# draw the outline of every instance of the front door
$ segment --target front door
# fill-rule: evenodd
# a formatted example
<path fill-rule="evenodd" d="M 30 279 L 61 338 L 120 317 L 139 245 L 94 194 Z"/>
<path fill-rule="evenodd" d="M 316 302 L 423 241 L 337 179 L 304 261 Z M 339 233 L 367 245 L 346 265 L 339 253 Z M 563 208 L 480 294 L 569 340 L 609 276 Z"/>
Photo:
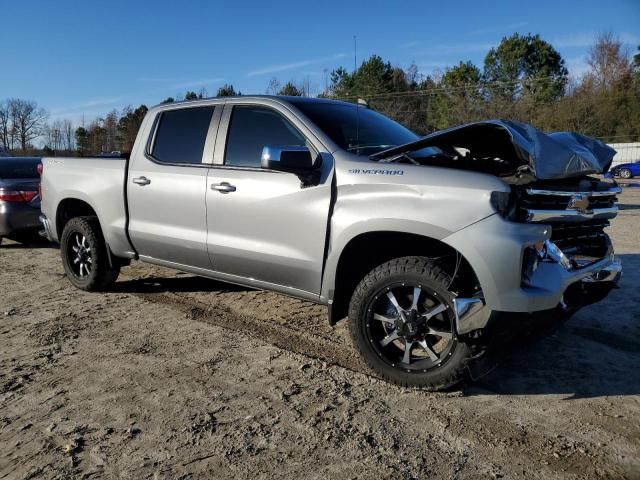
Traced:
<path fill-rule="evenodd" d="M 270 107 L 257 105 L 227 105 L 224 116 L 229 122 L 222 121 L 218 142 L 223 134 L 223 124 L 228 126 L 225 145 L 216 145 L 216 152 L 224 151 L 224 165 L 212 166 L 208 173 L 207 186 L 208 247 L 214 271 L 270 284 L 275 288 L 295 294 L 319 294 L 320 289 L 331 194 L 331 177 L 333 168 L 330 155 L 325 154 L 320 184 L 316 186 L 302 187 L 300 179 L 294 174 L 260 169 L 261 152 L 265 145 L 306 145 L 316 154 L 322 153 L 322 146 L 312 142 L 287 117 L 287 113 Z"/>

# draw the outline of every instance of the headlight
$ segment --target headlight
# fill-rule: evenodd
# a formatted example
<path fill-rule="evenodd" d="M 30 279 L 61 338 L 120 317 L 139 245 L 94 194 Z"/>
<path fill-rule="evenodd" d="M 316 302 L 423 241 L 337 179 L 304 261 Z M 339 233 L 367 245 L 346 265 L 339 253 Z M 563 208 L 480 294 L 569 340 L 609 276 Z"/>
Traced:
<path fill-rule="evenodd" d="M 492 191 L 490 198 L 490 202 L 495 211 L 505 218 L 509 217 L 513 209 L 512 197 L 510 192 Z"/>

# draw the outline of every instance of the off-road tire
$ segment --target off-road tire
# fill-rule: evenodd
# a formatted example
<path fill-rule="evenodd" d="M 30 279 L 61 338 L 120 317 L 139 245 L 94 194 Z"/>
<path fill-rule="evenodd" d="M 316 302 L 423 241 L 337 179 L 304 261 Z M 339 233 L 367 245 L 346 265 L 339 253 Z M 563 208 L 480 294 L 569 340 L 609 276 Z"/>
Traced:
<path fill-rule="evenodd" d="M 387 285 L 403 282 L 417 282 L 437 293 L 439 299 L 445 302 L 449 308 L 449 314 L 453 314 L 453 296 L 448 290 L 452 278 L 431 260 L 425 257 L 412 256 L 393 259 L 377 267 L 367 274 L 357 286 L 351 298 L 349 309 L 349 326 L 352 339 L 367 364 L 384 380 L 406 387 L 418 387 L 430 390 L 442 390 L 453 386 L 464 380 L 467 371 L 466 366 L 472 354 L 470 346 L 456 336 L 454 328 L 455 345 L 452 352 L 441 365 L 426 372 L 418 371 L 409 372 L 396 366 L 392 366 L 384 360 L 371 344 L 366 332 L 368 319 L 367 309 L 376 293 L 384 290 Z"/>
<path fill-rule="evenodd" d="M 72 218 L 64 228 L 61 238 L 61 255 L 64 268 L 67 277 L 72 284 L 79 289 L 87 291 L 103 291 L 115 282 L 120 272 L 120 265 L 114 262 L 114 266 L 110 266 L 107 248 L 97 217 L 90 216 Z M 76 233 L 84 236 L 91 250 L 91 269 L 88 274 L 81 277 L 75 272 L 72 266 L 73 260 L 70 254 L 72 247 L 71 243 Z"/>

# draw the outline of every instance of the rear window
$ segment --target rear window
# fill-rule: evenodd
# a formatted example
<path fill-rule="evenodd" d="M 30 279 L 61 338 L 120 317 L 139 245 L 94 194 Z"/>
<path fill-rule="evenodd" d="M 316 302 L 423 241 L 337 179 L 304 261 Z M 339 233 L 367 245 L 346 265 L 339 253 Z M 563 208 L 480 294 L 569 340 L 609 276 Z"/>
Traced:
<path fill-rule="evenodd" d="M 37 165 L 42 162 L 40 158 L 11 158 L 0 158 L 0 179 L 19 179 L 38 178 L 39 176 L 37 172 Z"/>
<path fill-rule="evenodd" d="M 188 108 L 163 112 L 160 118 L 151 155 L 159 162 L 173 164 L 201 164 L 203 151 L 212 115 L 215 107 Z"/>

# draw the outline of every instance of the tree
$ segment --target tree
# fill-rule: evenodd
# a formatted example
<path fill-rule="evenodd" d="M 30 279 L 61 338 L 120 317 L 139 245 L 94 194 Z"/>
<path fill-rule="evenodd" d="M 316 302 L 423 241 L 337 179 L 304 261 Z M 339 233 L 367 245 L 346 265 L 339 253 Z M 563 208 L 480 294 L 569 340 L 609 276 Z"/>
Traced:
<path fill-rule="evenodd" d="M 174 97 L 168 97 L 159 103 L 164 104 L 174 103 L 175 101 Z"/>
<path fill-rule="evenodd" d="M 104 143 L 101 151 L 110 152 L 117 150 L 118 146 L 117 142 L 118 134 L 118 127 L 119 117 L 117 111 L 114 109 L 105 116 L 101 123 L 104 130 L 105 136 Z"/>
<path fill-rule="evenodd" d="M 556 100 L 562 97 L 568 80 L 568 72 L 561 56 L 552 45 L 541 39 L 539 35 L 532 35 L 522 36 L 516 33 L 511 36 L 503 38 L 498 47 L 490 49 L 484 60 L 484 78 L 487 83 L 488 90 L 492 96 L 513 102 L 523 95 L 530 96 L 535 102 Z"/>
<path fill-rule="evenodd" d="M 88 154 L 89 150 L 89 132 L 83 127 L 78 127 L 75 132 L 75 139 L 77 151 L 79 156 L 84 156 Z"/>
<path fill-rule="evenodd" d="M 289 81 L 278 91 L 277 95 L 290 96 L 303 96 L 303 92 L 290 81 Z"/>
<path fill-rule="evenodd" d="M 43 108 L 39 108 L 35 101 L 31 101 L 19 99 L 8 99 L 9 109 L 9 114 L 12 125 L 13 134 L 18 141 L 22 152 L 25 153 L 31 141 L 37 138 L 42 134 L 48 114 Z"/>
<path fill-rule="evenodd" d="M 272 77 L 269 82 L 266 92 L 269 95 L 278 95 L 278 93 L 281 89 L 281 85 L 279 80 L 275 77 Z"/>
<path fill-rule="evenodd" d="M 75 149 L 75 143 L 73 125 L 71 121 L 65 118 L 62 122 L 62 137 L 63 141 L 64 149 L 70 153 Z"/>
<path fill-rule="evenodd" d="M 633 68 L 629 55 L 625 52 L 621 41 L 610 32 L 606 32 L 598 37 L 595 44 L 589 50 L 587 59 L 590 69 L 586 76 L 587 82 L 591 82 L 593 88 L 601 91 L 613 88 L 621 82 L 629 78 L 632 72 Z"/>
<path fill-rule="evenodd" d="M 437 125 L 444 128 L 451 125 L 468 122 L 470 118 L 479 117 L 483 102 L 481 91 L 482 72 L 470 60 L 465 63 L 461 61 L 458 65 L 446 69 L 439 83 L 440 90 L 435 92 L 433 96 L 436 104 L 439 108 L 437 109 L 438 115 L 435 121 Z"/>
<path fill-rule="evenodd" d="M 5 152 L 10 153 L 14 148 L 16 141 L 16 133 L 14 128 L 12 115 L 11 112 L 11 107 L 9 101 L 4 101 L 0 102 L 0 146 Z"/>
<path fill-rule="evenodd" d="M 187 91 L 184 98 L 187 101 L 193 100 L 197 100 L 199 98 L 198 96 L 195 92 L 191 91 Z"/>
<path fill-rule="evenodd" d="M 120 151 L 131 152 L 140 127 L 148 109 L 145 105 L 141 105 L 134 110 L 129 106 L 123 110 L 123 114 L 118 123 L 118 142 Z"/>
<path fill-rule="evenodd" d="M 232 84 L 226 84 L 219 88 L 217 92 L 216 97 L 220 97 L 239 96 L 241 95 L 241 92 L 236 92 Z"/>

